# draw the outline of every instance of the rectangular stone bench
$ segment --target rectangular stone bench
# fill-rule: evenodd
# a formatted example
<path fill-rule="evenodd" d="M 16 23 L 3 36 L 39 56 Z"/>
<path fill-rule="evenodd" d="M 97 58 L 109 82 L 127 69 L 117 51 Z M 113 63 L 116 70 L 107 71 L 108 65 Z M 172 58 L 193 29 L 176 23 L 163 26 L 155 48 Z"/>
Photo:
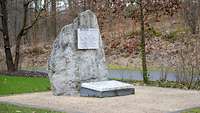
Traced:
<path fill-rule="evenodd" d="M 135 89 L 134 89 L 133 85 L 117 81 L 112 80 L 110 81 L 93 82 L 87 83 L 82 83 L 81 85 L 80 92 L 80 96 L 89 97 L 97 97 L 101 98 L 105 97 L 122 96 L 133 94 L 135 93 Z"/>

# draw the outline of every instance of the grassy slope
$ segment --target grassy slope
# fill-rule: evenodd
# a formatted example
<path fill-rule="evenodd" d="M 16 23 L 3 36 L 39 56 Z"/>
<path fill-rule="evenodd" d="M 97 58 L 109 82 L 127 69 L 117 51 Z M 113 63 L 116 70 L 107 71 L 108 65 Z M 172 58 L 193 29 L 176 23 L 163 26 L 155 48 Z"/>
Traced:
<path fill-rule="evenodd" d="M 27 93 L 43 91 L 48 91 L 50 88 L 50 84 L 48 79 L 46 78 L 41 78 L 31 77 L 33 78 L 27 77 L 20 77 L 8 76 L 4 76 L 0 75 L 0 96 L 14 94 Z"/>
<path fill-rule="evenodd" d="M 184 113 L 200 113 L 200 108 L 195 108 L 187 111 L 181 112 Z"/>
<path fill-rule="evenodd" d="M 142 69 L 137 67 L 123 66 L 110 64 L 108 65 L 108 69 L 113 70 L 125 70 L 138 71 L 142 71 Z M 148 71 L 161 71 L 161 68 L 163 68 L 163 70 L 166 70 L 168 72 L 175 72 L 174 68 L 167 67 L 148 67 Z"/>
<path fill-rule="evenodd" d="M 25 107 L 15 106 L 16 105 L 2 104 L 0 102 L 0 113 L 62 113 L 60 112 L 51 111 L 49 110 L 37 109 Z"/>

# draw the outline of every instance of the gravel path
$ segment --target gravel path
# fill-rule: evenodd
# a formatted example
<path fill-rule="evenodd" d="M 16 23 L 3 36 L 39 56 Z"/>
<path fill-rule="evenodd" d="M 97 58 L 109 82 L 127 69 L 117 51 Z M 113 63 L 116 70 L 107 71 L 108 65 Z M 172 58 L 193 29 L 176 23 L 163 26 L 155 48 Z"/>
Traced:
<path fill-rule="evenodd" d="M 56 110 L 66 111 L 68 113 L 166 113 L 193 107 L 197 107 L 200 106 L 200 92 L 198 91 L 189 91 L 176 89 L 172 89 L 153 87 L 140 86 L 136 86 L 136 94 L 134 95 L 118 97 L 106 98 L 92 98 L 80 97 L 58 96 L 54 96 L 49 92 L 38 93 L 26 94 L 16 95 L 14 96 L 0 97 L 0 102 L 5 102 L 17 104 L 42 108 L 48 108 Z"/>

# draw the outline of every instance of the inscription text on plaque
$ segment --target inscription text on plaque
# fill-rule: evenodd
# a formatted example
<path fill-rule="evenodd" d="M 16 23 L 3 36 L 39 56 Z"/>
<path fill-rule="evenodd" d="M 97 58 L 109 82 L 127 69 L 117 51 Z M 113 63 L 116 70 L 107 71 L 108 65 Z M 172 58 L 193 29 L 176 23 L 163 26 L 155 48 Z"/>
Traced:
<path fill-rule="evenodd" d="M 89 28 L 87 29 L 78 29 L 78 49 L 98 49 L 99 47 L 99 40 L 100 34 L 98 29 L 95 29 Z"/>

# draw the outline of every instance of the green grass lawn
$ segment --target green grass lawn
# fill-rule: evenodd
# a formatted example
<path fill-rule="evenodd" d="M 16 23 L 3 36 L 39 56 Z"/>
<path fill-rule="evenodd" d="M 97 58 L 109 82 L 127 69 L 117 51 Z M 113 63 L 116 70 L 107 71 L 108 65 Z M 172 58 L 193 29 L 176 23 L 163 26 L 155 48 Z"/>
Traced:
<path fill-rule="evenodd" d="M 33 77 L 20 77 L 10 76 L 6 76 L 0 75 L 0 96 L 10 95 L 13 94 L 28 93 L 35 92 L 46 91 L 50 90 L 50 83 L 48 79 L 49 78 Z"/>
<path fill-rule="evenodd" d="M 26 107 L 17 106 L 13 105 L 0 103 L 0 113 L 60 113 L 62 112 L 49 111 L 51 110 L 38 109 Z"/>
<path fill-rule="evenodd" d="M 200 113 L 200 108 L 196 108 L 182 112 L 183 113 Z"/>

